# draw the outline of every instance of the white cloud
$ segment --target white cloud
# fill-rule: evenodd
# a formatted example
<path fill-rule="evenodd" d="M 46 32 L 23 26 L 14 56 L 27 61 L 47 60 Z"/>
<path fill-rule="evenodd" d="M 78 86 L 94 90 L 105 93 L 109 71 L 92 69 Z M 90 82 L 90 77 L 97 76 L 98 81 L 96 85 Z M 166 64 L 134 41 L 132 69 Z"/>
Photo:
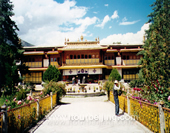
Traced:
<path fill-rule="evenodd" d="M 87 12 L 87 8 L 82 6 L 76 6 L 76 1 L 65 0 L 63 3 L 57 3 L 56 1 L 52 0 L 11 0 L 14 5 L 14 10 L 15 16 L 11 17 L 16 23 L 18 27 L 20 30 L 18 34 L 20 38 L 35 45 L 63 45 L 64 43 L 65 38 L 69 38 L 68 37 L 74 41 L 78 39 L 81 35 L 87 36 L 91 36 L 92 34 L 90 33 L 86 34 L 84 33 L 87 27 L 93 24 L 95 24 L 98 19 L 99 18 L 95 17 L 90 18 L 90 17 L 83 18 Z"/>
<path fill-rule="evenodd" d="M 103 28 L 107 22 L 111 20 L 111 19 L 115 19 L 119 17 L 118 14 L 117 10 L 116 12 L 115 10 L 113 14 L 110 18 L 109 15 L 106 15 L 103 20 L 101 24 L 94 25 L 97 27 L 99 27 Z"/>
<path fill-rule="evenodd" d="M 108 7 L 110 5 L 107 4 L 103 5 Z"/>
<path fill-rule="evenodd" d="M 111 19 L 114 19 L 119 18 L 118 13 L 117 11 L 114 11 L 113 16 L 112 14 Z"/>
<path fill-rule="evenodd" d="M 109 21 L 110 21 L 110 17 L 107 15 L 106 15 L 103 20 L 101 24 L 96 25 L 96 27 L 100 27 L 103 28 L 105 24 Z"/>
<path fill-rule="evenodd" d="M 97 14 L 98 12 L 93 11 L 95 12 L 92 13 Z"/>
<path fill-rule="evenodd" d="M 126 43 L 133 44 L 141 44 L 143 40 L 143 35 L 145 34 L 145 30 L 148 30 L 149 28 L 149 24 L 145 24 L 141 27 L 140 31 L 139 31 L 135 33 L 129 33 L 129 32 L 125 34 L 116 34 L 110 35 L 100 41 L 100 44 L 113 44 L 113 42 L 121 42 L 123 44 L 128 44 Z"/>
<path fill-rule="evenodd" d="M 111 27 L 113 26 L 109 26 L 109 29 L 113 28 Z"/>
<path fill-rule="evenodd" d="M 126 21 L 120 22 L 119 25 L 131 25 L 136 23 L 140 21 L 141 20 L 137 20 L 135 21 L 130 22 Z"/>
<path fill-rule="evenodd" d="M 122 22 L 128 21 L 127 20 L 127 18 L 125 16 L 122 20 Z"/>
<path fill-rule="evenodd" d="M 16 16 L 18 17 L 14 16 L 13 17 L 13 18 L 17 24 L 23 24 L 24 22 L 24 17 L 22 16 Z"/>

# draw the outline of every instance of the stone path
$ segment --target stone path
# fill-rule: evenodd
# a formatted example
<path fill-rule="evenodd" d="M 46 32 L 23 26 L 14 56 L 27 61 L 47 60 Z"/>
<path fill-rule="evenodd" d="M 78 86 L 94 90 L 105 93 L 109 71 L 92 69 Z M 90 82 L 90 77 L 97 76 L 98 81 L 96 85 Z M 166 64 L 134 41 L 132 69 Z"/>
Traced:
<path fill-rule="evenodd" d="M 152 132 L 150 131 L 145 127 L 126 114 L 116 117 L 114 111 L 115 111 L 115 107 L 113 103 L 107 101 L 107 97 L 105 96 L 101 96 L 99 97 L 87 97 L 72 98 L 66 97 L 61 100 L 65 103 L 65 104 L 58 106 L 55 110 L 51 115 L 47 117 L 45 121 L 35 129 L 34 130 L 33 132 L 38 133 L 148 133 Z"/>

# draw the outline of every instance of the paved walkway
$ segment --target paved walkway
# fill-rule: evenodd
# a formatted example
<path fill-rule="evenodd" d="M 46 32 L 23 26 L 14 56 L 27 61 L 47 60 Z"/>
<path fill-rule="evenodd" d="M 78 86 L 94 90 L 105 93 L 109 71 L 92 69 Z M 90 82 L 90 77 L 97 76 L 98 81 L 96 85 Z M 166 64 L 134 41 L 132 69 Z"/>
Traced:
<path fill-rule="evenodd" d="M 80 98 L 82 97 L 76 98 L 72 98 L 66 97 L 61 100 L 65 103 L 65 104 L 58 106 L 54 110 L 46 119 L 45 121 L 38 126 L 37 127 L 33 132 L 38 133 L 150 133 L 150 131 L 142 125 L 126 114 L 116 117 L 114 111 L 115 111 L 115 107 L 113 103 L 107 101 L 107 97 L 105 96 L 102 96 L 98 97 L 90 97 Z"/>

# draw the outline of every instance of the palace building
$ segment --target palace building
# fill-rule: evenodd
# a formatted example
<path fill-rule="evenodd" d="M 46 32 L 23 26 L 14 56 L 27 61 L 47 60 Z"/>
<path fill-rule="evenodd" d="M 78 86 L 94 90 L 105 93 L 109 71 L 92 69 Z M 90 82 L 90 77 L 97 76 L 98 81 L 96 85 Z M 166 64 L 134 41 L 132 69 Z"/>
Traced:
<path fill-rule="evenodd" d="M 73 77 L 78 81 L 78 78 L 81 83 L 84 76 L 86 83 L 91 82 L 96 82 L 97 80 L 101 80 L 108 79 L 110 73 L 113 68 L 116 68 L 124 80 L 125 82 L 129 82 L 134 79 L 138 78 L 137 72 L 138 73 L 141 66 L 138 65 L 139 59 L 140 61 L 141 56 L 137 56 L 137 53 L 142 50 L 142 44 L 115 44 L 105 45 L 100 44 L 99 38 L 96 38 L 95 41 L 91 41 L 83 40 L 83 36 L 81 36 L 81 40 L 74 42 L 70 42 L 69 39 L 65 40 L 64 46 L 44 47 L 38 47 L 34 46 L 28 47 L 24 47 L 25 52 L 24 53 L 26 66 L 29 66 L 30 74 L 23 75 L 21 76 L 25 76 L 24 83 L 31 82 L 37 84 L 42 84 L 42 78 L 43 74 L 47 69 L 49 65 L 55 66 L 61 71 L 61 76 L 60 80 L 67 81 L 71 81 Z"/>

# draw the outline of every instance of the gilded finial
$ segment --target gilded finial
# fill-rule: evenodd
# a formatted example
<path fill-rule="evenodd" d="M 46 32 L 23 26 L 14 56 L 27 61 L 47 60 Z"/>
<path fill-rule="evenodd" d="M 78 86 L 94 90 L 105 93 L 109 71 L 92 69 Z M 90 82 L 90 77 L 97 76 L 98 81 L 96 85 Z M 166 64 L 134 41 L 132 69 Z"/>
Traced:
<path fill-rule="evenodd" d="M 83 37 L 82 34 L 80 38 L 81 40 L 82 41 L 83 41 Z"/>

